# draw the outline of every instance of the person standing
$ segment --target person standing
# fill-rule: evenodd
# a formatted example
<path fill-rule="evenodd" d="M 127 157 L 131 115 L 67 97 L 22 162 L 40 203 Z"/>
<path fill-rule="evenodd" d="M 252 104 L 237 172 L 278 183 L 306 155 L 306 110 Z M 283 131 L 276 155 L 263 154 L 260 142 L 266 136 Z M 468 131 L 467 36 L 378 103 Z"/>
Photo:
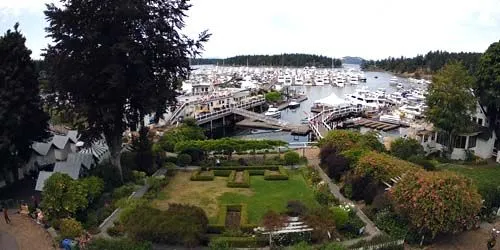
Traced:
<path fill-rule="evenodd" d="M 8 215 L 8 211 L 7 207 L 3 207 L 3 210 L 5 221 L 8 225 L 9 223 L 10 225 L 11 221 Z"/>

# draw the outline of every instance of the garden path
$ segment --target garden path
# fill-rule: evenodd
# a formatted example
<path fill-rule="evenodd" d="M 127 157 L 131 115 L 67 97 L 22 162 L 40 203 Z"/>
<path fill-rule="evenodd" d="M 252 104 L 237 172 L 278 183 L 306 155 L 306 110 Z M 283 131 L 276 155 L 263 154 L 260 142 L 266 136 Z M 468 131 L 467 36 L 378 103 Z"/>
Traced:
<path fill-rule="evenodd" d="M 319 166 L 320 161 L 319 156 L 320 148 L 309 148 L 304 151 L 305 156 L 308 160 L 308 163 L 313 166 L 317 169 L 323 181 L 328 184 L 331 193 L 341 202 L 350 203 L 355 204 L 355 203 L 344 197 L 340 191 L 340 188 L 334 183 L 331 180 L 326 174 Z M 343 242 L 344 245 L 351 245 L 361 240 L 369 240 L 374 237 L 381 234 L 381 232 L 376 226 L 360 209 L 355 206 L 356 215 L 365 223 L 365 233 L 369 235 L 363 238 L 351 240 L 352 241 Z M 296 151 L 299 153 L 303 152 L 301 148 Z"/>
<path fill-rule="evenodd" d="M 97 237 L 110 238 L 110 237 L 107 232 L 107 228 L 113 227 L 114 223 L 119 217 L 121 210 L 120 208 L 117 208 L 110 216 L 103 221 L 99 227 L 101 233 L 97 234 Z M 142 197 L 149 190 L 149 186 L 147 183 L 144 185 L 132 194 L 129 198 L 130 199 L 138 199 Z M 167 169 L 165 168 L 161 168 L 154 173 L 153 176 L 158 176 L 165 175 L 167 171 Z"/>
<path fill-rule="evenodd" d="M 53 250 L 54 248 L 52 239 L 45 229 L 43 229 L 42 226 L 37 224 L 31 219 L 25 215 L 15 214 L 9 214 L 12 224 L 6 224 L 2 217 L 0 224 L 0 250 L 29 250 L 34 249 L 36 243 L 36 249 L 41 250 Z"/>

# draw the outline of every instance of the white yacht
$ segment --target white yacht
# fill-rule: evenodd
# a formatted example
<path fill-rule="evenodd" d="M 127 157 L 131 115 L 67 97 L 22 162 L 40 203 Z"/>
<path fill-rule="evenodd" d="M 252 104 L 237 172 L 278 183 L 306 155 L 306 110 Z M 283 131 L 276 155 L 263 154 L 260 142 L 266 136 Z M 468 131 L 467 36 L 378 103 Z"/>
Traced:
<path fill-rule="evenodd" d="M 275 118 L 279 118 L 281 117 L 281 113 L 278 109 L 278 108 L 271 106 L 269 106 L 268 110 L 263 114 L 266 116 Z"/>
<path fill-rule="evenodd" d="M 405 104 L 398 109 L 400 112 L 405 114 L 409 118 L 418 117 L 422 116 L 423 110 L 423 108 L 419 106 L 413 105 Z"/>
<path fill-rule="evenodd" d="M 388 99 L 392 101 L 396 104 L 400 104 L 402 103 L 404 98 L 403 97 L 401 93 L 399 92 L 395 92 L 391 93 L 388 97 Z"/>
<path fill-rule="evenodd" d="M 402 83 L 397 83 L 397 84 L 396 88 L 399 89 L 403 89 L 403 87 L 404 87 Z"/>
<path fill-rule="evenodd" d="M 293 99 L 292 99 L 289 104 L 288 106 L 290 109 L 294 109 L 299 107 L 300 105 L 300 103 Z"/>
<path fill-rule="evenodd" d="M 295 80 L 295 85 L 301 86 L 305 84 L 304 83 L 303 78 L 299 77 L 298 76 Z"/>
<path fill-rule="evenodd" d="M 398 84 L 398 78 L 394 76 L 390 79 L 389 84 L 389 85 L 393 86 L 397 86 Z"/>
<path fill-rule="evenodd" d="M 401 120 L 399 116 L 393 115 L 383 115 L 379 117 L 379 119 L 381 122 L 385 122 L 394 124 L 398 124 L 398 126 L 401 122 Z"/>
<path fill-rule="evenodd" d="M 349 83 L 352 85 L 357 85 L 359 84 L 358 77 L 356 76 L 349 76 Z"/>
<path fill-rule="evenodd" d="M 314 81 L 314 85 L 318 86 L 322 86 L 324 85 L 323 78 L 317 77 L 316 77 Z"/>
<path fill-rule="evenodd" d="M 344 87 L 345 85 L 345 81 L 343 77 L 341 76 L 337 76 L 336 81 L 336 85 L 339 87 Z"/>
<path fill-rule="evenodd" d="M 286 86 L 291 86 L 292 84 L 292 77 L 289 75 L 285 75 L 284 80 L 284 81 L 283 85 Z"/>

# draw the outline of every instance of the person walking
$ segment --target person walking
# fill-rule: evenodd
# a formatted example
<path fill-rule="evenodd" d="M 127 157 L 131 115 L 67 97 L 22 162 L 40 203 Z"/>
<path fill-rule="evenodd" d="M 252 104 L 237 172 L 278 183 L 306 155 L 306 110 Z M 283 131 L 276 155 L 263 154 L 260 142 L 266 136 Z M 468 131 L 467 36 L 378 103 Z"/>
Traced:
<path fill-rule="evenodd" d="M 11 224 L 11 221 L 8 215 L 8 211 L 7 207 L 3 207 L 4 218 L 6 223 L 9 224 Z"/>

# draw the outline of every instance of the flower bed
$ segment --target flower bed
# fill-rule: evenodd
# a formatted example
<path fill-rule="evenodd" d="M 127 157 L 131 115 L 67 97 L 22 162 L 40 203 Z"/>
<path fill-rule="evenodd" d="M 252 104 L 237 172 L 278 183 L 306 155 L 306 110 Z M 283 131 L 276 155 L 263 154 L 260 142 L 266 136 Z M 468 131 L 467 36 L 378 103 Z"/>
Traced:
<path fill-rule="evenodd" d="M 248 170 L 243 171 L 241 180 L 238 180 L 237 171 L 233 170 L 229 176 L 228 178 L 227 187 L 238 188 L 249 188 L 250 186 L 250 175 Z"/>
<path fill-rule="evenodd" d="M 278 173 L 276 173 L 271 170 L 265 170 L 264 173 L 264 179 L 267 180 L 288 180 L 289 178 L 287 170 L 283 167 L 279 166 L 281 167 L 278 167 Z"/>

